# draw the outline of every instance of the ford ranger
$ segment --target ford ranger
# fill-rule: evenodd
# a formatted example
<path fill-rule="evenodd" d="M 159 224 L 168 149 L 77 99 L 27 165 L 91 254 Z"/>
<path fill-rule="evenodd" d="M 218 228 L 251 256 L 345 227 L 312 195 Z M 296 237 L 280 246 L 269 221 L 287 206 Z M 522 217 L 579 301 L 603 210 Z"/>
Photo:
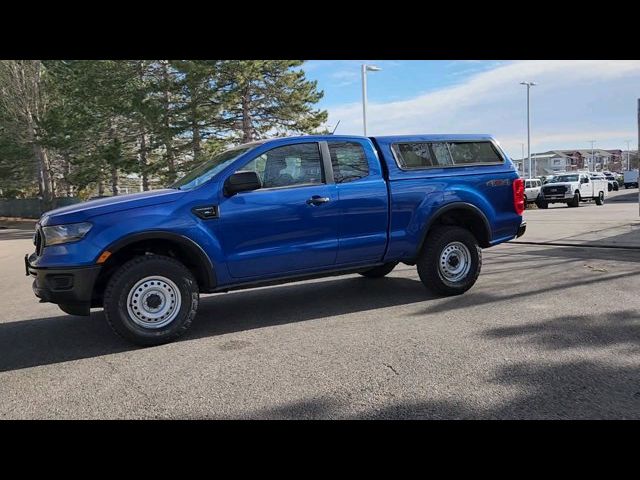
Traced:
<path fill-rule="evenodd" d="M 596 205 L 603 206 L 608 190 L 608 181 L 588 172 L 576 172 L 553 175 L 555 176 L 543 185 L 539 196 L 535 203 L 539 208 L 546 209 L 549 204 L 558 203 L 564 203 L 570 207 L 578 207 L 581 202 L 595 200 Z"/>
<path fill-rule="evenodd" d="M 366 137 L 329 135 L 279 138 L 240 145 L 207 160 L 167 189 L 94 200 L 46 212 L 38 221 L 34 237 L 35 252 L 25 256 L 26 274 L 34 277 L 33 291 L 42 301 L 56 303 L 66 313 L 85 316 L 95 307 L 104 309 L 106 319 L 117 334 L 139 345 L 155 345 L 173 340 L 185 332 L 196 316 L 200 293 L 212 293 L 330 275 L 357 273 L 372 279 L 387 276 L 399 262 L 416 266 L 424 286 L 441 295 L 460 295 L 474 284 L 481 270 L 481 250 L 523 235 L 524 185 L 513 164 L 494 139 L 485 135 L 429 135 Z"/>

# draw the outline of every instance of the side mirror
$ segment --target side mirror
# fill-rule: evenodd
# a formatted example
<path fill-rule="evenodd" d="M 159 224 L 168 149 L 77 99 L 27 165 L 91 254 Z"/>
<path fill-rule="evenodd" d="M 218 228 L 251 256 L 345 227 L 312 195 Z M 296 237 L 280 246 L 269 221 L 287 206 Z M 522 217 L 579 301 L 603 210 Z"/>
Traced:
<path fill-rule="evenodd" d="M 256 172 L 252 171 L 239 171 L 228 177 L 224 184 L 223 192 L 225 196 L 230 197 L 240 192 L 256 190 L 261 188 L 262 184 L 260 179 Z"/>

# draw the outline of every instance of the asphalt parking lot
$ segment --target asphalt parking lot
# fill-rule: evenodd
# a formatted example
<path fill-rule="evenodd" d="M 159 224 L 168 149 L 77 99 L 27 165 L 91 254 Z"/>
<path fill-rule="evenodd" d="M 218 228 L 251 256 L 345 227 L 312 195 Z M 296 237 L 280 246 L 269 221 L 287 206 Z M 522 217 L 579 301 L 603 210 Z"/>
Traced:
<path fill-rule="evenodd" d="M 32 250 L 31 229 L 14 224 L 0 232 L 0 418 L 244 418 L 533 419 L 640 418 L 640 221 L 636 190 L 615 192 L 601 208 L 589 203 L 576 209 L 558 205 L 545 210 L 526 210 L 528 232 L 520 240 L 534 243 L 511 243 L 484 250 L 483 272 L 474 288 L 461 297 L 438 298 L 425 291 L 414 268 L 400 264 L 386 279 L 372 280 L 353 275 L 202 297 L 201 309 L 191 331 L 177 343 L 146 349 L 133 347 L 113 335 L 99 309 L 89 317 L 66 316 L 55 305 L 38 303 L 31 291 L 31 280 L 24 275 L 23 254 Z"/>

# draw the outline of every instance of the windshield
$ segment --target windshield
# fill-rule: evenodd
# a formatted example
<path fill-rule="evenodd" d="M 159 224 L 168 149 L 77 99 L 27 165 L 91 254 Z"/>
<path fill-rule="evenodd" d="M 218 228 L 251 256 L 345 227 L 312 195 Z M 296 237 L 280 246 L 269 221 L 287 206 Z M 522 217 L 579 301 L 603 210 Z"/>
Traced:
<path fill-rule="evenodd" d="M 552 182 L 554 183 L 573 182 L 577 182 L 578 180 L 578 175 L 558 175 L 553 178 Z"/>
<path fill-rule="evenodd" d="M 191 190 L 206 182 L 229 165 L 237 158 L 256 146 L 250 145 L 227 150 L 204 162 L 173 184 L 170 188 L 174 188 L 182 190 Z"/>

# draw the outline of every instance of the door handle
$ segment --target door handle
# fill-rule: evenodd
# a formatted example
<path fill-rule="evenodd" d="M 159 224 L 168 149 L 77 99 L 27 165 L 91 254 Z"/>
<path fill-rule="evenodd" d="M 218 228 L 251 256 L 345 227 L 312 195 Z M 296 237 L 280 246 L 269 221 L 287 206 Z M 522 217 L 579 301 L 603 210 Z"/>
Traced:
<path fill-rule="evenodd" d="M 330 202 L 330 198 L 326 197 L 322 197 L 317 195 L 314 195 L 305 202 L 309 205 L 313 205 L 318 206 L 324 203 Z"/>

